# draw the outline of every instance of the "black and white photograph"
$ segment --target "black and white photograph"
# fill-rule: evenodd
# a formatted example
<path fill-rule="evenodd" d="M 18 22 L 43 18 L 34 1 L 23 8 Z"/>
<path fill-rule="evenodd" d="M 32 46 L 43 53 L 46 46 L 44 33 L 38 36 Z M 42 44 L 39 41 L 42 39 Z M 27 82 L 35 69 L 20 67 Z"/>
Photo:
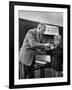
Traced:
<path fill-rule="evenodd" d="M 68 35 L 70 31 L 69 22 L 69 13 L 70 8 L 69 5 L 58 5 L 56 6 L 52 4 L 42 4 L 36 3 L 38 4 L 30 3 L 10 2 L 10 24 L 10 32 L 12 45 L 11 54 L 13 54 L 13 55 L 14 61 L 10 60 L 10 70 L 12 70 L 12 72 L 10 72 L 10 88 L 13 87 L 31 87 L 33 84 L 33 88 L 35 86 L 45 86 L 46 83 L 46 86 L 63 85 L 68 85 L 70 81 L 70 70 L 69 72 L 70 65 L 70 61 L 68 53 L 69 51 L 68 47 L 69 42 L 68 39 L 69 39 Z M 13 72 L 13 77 L 11 77 L 11 73 Z M 11 64 L 12 61 L 12 66 Z M 12 30 L 13 28 L 13 32 Z M 12 32 L 14 33 L 11 33 Z"/>
<path fill-rule="evenodd" d="M 63 25 L 62 27 L 63 21 L 63 13 L 53 12 L 39 12 L 35 11 L 37 12 L 31 11 L 19 11 L 19 76 L 20 74 L 19 78 L 22 79 L 35 78 L 58 77 L 63 77 Z"/>

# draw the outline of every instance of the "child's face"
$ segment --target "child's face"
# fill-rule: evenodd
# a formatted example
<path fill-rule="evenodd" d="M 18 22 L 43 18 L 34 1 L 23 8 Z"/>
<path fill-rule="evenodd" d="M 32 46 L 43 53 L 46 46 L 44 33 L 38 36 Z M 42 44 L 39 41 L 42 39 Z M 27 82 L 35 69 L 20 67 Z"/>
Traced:
<path fill-rule="evenodd" d="M 61 44 L 60 43 L 60 40 L 56 40 L 58 39 L 54 40 L 54 44 L 57 45 Z"/>

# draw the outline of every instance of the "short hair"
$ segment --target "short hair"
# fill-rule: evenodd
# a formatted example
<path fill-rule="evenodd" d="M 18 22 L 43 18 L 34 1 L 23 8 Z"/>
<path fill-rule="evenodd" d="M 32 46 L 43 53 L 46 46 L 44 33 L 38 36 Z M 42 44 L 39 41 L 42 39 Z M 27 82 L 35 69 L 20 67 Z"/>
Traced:
<path fill-rule="evenodd" d="M 41 27 L 45 27 L 46 28 L 45 24 L 41 23 L 39 23 L 37 27 L 40 29 Z"/>

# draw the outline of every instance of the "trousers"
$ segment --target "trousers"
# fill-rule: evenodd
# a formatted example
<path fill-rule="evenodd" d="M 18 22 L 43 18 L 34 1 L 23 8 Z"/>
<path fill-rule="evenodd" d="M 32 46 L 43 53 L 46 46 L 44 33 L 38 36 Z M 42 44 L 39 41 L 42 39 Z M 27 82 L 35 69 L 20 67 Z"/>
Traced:
<path fill-rule="evenodd" d="M 33 61 L 31 65 L 32 66 L 28 66 L 23 64 L 24 70 L 24 79 L 29 78 L 34 78 L 35 77 L 34 70 L 35 58 L 35 57 L 34 55 Z"/>

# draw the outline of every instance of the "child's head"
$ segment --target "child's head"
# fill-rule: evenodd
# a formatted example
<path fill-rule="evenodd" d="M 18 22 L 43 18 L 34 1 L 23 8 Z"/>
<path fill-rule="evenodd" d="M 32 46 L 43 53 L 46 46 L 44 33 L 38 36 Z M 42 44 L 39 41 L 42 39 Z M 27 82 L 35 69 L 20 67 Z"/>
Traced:
<path fill-rule="evenodd" d="M 55 37 L 54 35 L 54 45 L 56 45 L 56 46 L 60 44 L 61 40 L 61 36 L 60 35 L 56 35 Z"/>

